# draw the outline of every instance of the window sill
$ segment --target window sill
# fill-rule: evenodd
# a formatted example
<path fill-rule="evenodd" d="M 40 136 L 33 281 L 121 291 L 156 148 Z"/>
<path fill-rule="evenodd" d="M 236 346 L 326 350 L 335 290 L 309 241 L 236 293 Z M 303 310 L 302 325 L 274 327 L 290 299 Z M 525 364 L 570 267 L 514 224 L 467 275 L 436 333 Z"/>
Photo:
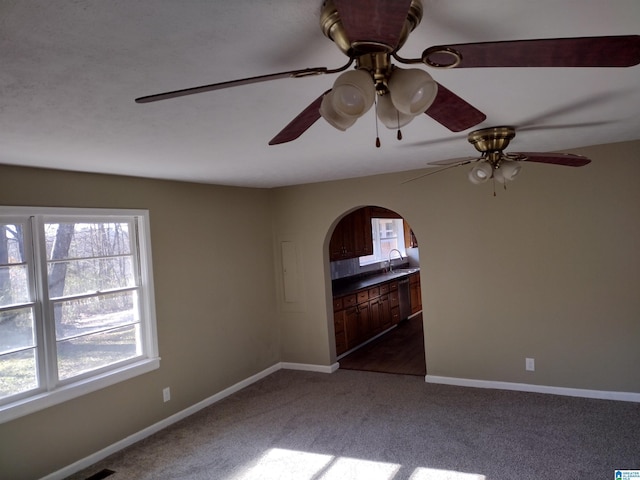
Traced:
<path fill-rule="evenodd" d="M 38 393 L 8 404 L 0 406 L 0 424 L 19 418 L 98 390 L 135 377 L 149 372 L 158 369 L 160 364 L 160 357 L 145 359 L 93 377 L 62 386 L 49 392 Z"/>

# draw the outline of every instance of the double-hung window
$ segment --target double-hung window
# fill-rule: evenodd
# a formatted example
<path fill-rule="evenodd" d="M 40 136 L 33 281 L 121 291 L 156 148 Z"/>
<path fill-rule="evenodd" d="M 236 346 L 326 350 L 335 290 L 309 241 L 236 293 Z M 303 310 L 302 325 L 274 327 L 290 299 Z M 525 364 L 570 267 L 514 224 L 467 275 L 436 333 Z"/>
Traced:
<path fill-rule="evenodd" d="M 0 423 L 158 368 L 159 362 L 156 336 L 148 212 L 140 210 L 67 209 L 21 207 L 0 207 Z"/>
<path fill-rule="evenodd" d="M 403 219 L 393 218 L 371 218 L 372 228 L 373 255 L 359 257 L 359 265 L 362 266 L 374 263 L 388 261 L 393 250 L 398 250 L 403 257 L 406 257 L 404 234 L 404 226 Z M 396 259 L 400 257 L 394 254 L 392 258 Z"/>

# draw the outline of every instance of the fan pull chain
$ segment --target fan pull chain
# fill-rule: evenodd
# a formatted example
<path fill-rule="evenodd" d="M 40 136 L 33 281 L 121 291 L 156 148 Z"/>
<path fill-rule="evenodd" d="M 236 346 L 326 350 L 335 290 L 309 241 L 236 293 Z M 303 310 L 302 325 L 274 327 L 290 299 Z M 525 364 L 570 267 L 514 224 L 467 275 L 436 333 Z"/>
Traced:
<path fill-rule="evenodd" d="M 396 111 L 397 115 L 397 139 L 398 141 L 402 140 L 402 133 L 400 129 L 400 126 L 399 111 Z"/>
<path fill-rule="evenodd" d="M 375 117 L 376 137 L 376 143 L 375 141 L 376 148 L 380 148 L 381 144 L 379 136 L 378 119 L 378 101 L 377 96 L 376 94 L 375 103 Z"/>

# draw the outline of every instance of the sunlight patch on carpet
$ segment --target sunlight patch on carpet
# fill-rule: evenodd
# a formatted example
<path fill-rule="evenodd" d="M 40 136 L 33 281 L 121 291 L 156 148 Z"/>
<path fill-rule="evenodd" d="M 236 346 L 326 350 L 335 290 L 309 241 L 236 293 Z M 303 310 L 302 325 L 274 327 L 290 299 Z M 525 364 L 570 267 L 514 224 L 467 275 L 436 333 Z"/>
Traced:
<path fill-rule="evenodd" d="M 366 478 L 368 480 L 392 480 L 401 465 L 394 464 L 334 456 L 284 449 L 275 448 L 270 450 L 248 471 L 237 480 L 342 480 Z"/>
<path fill-rule="evenodd" d="M 457 472 L 456 471 L 432 469 L 419 467 L 413 472 L 409 480 L 486 480 L 485 476 L 480 474 Z"/>
<path fill-rule="evenodd" d="M 377 480 L 392 480 L 403 465 L 344 457 L 336 457 L 331 455 L 312 453 L 286 449 L 274 448 L 269 450 L 248 470 L 233 479 L 242 480 L 354 480 L 358 479 Z M 485 475 L 419 467 L 413 471 L 409 480 L 486 480 Z"/>

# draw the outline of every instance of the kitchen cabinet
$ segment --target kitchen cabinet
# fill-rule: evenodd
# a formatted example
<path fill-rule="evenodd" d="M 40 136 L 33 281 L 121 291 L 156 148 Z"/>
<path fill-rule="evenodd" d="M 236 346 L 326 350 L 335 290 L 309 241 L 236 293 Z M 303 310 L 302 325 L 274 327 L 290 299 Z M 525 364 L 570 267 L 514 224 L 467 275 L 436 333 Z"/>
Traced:
<path fill-rule="evenodd" d="M 336 341 L 336 354 L 339 355 L 357 346 L 398 323 L 400 319 L 398 304 L 397 281 L 382 283 L 373 287 L 360 290 L 334 299 L 334 326 Z"/>
<path fill-rule="evenodd" d="M 364 207 L 353 212 L 342 218 L 336 226 L 330 241 L 329 250 L 331 261 L 341 260 L 374 254 L 373 253 L 373 243 L 371 221 L 371 216 L 369 207 Z"/>
<path fill-rule="evenodd" d="M 411 314 L 414 314 L 422 310 L 420 277 L 419 273 L 415 273 L 410 275 L 409 279 L 410 295 Z"/>

